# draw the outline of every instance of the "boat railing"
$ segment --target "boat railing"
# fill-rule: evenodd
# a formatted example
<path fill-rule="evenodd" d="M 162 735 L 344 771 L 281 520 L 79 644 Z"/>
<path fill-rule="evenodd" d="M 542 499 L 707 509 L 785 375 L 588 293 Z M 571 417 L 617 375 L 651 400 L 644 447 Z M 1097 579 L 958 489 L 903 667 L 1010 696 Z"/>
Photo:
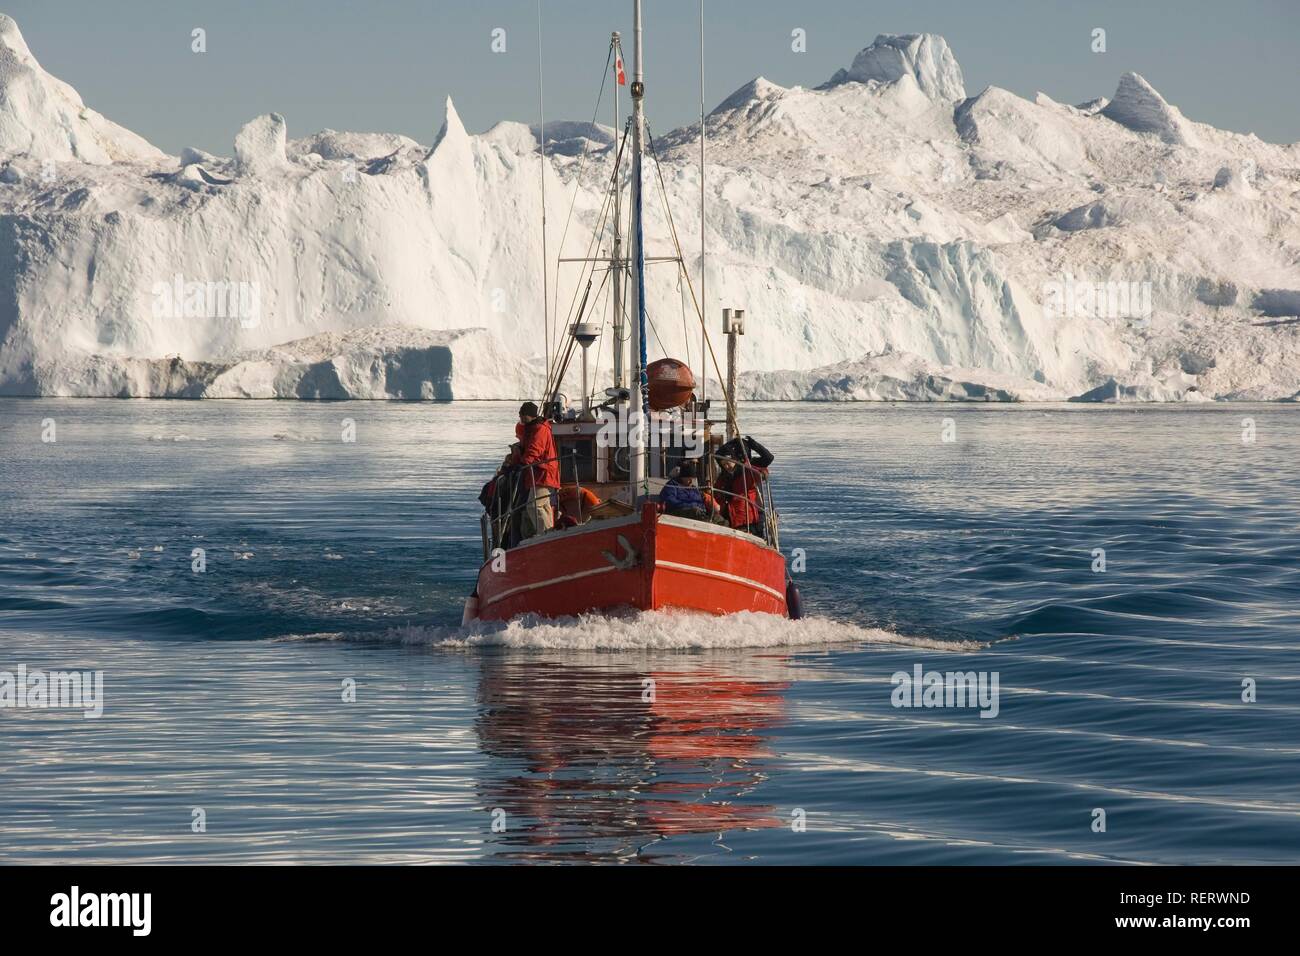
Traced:
<path fill-rule="evenodd" d="M 554 462 L 562 463 L 565 455 L 523 466 L 516 466 L 497 475 L 497 480 L 507 479 L 506 495 L 496 488 L 492 499 L 479 518 L 484 560 L 490 560 L 493 551 L 499 548 L 507 550 L 524 540 L 515 527 L 515 519 L 529 504 L 529 500 L 519 500 L 523 480 L 533 467 Z M 779 550 L 779 515 L 774 502 L 770 481 L 767 475 L 760 475 L 756 485 L 758 500 L 756 504 L 762 519 L 764 542 Z M 724 516 L 727 510 L 720 499 L 732 498 L 749 501 L 748 494 L 739 494 L 714 486 L 700 486 L 700 490 L 713 498 Z M 576 450 L 572 455 L 577 506 L 577 521 L 582 523 L 582 486 L 577 472 L 578 458 Z M 502 507 L 503 502 L 510 502 L 509 507 Z"/>
<path fill-rule="evenodd" d="M 564 456 L 558 454 L 555 458 L 547 459 L 525 465 L 512 466 L 510 470 L 498 473 L 496 479 L 508 478 L 507 495 L 503 496 L 495 489 L 491 504 L 485 507 L 480 521 L 484 560 L 489 560 L 493 551 L 498 548 L 507 549 L 518 543 L 522 538 L 511 540 L 515 518 L 530 504 L 528 500 L 519 500 L 523 480 L 535 467 L 552 463 L 560 463 L 562 473 Z M 575 449 L 570 455 L 574 468 L 574 483 L 577 490 L 578 519 L 581 523 L 581 507 L 582 487 L 578 471 L 579 457 Z M 512 503 L 508 509 L 502 509 L 498 504 L 504 500 Z"/>
<path fill-rule="evenodd" d="M 755 486 L 758 493 L 758 500 L 755 504 L 747 494 L 739 494 L 714 486 L 701 486 L 701 490 L 715 499 L 731 498 L 750 502 L 760 511 L 764 532 L 761 536 L 764 541 L 771 546 L 779 549 L 778 514 L 775 508 L 768 478 L 764 474 Z M 725 514 L 726 509 L 720 501 L 719 506 Z"/>
<path fill-rule="evenodd" d="M 763 505 L 765 529 L 765 539 L 775 549 L 780 550 L 779 535 L 779 512 L 776 506 L 768 475 L 763 475 L 760 485 L 760 494 Z"/>

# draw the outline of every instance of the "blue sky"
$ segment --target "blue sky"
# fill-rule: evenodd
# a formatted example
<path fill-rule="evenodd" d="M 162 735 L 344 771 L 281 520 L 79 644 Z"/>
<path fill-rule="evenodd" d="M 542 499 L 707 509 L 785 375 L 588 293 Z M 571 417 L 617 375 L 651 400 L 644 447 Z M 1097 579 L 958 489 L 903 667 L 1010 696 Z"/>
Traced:
<path fill-rule="evenodd" d="M 0 9 L 14 17 L 43 67 L 75 86 L 89 105 L 173 153 L 187 144 L 228 155 L 237 129 L 254 115 L 273 110 L 285 114 L 292 137 L 326 128 L 401 132 L 428 143 L 440 122 L 443 98 L 450 93 L 470 131 L 481 131 L 502 118 L 536 122 L 537 26 L 534 0 L 7 0 Z M 1028 97 L 1038 90 L 1071 104 L 1112 92 L 1121 73 L 1136 69 L 1190 118 L 1278 142 L 1300 141 L 1300 0 L 804 0 L 706 0 L 706 98 L 710 108 L 757 74 L 784 85 L 821 83 L 879 33 L 934 32 L 945 35 L 964 69 L 968 94 L 992 83 Z M 547 119 L 591 119 L 611 28 L 630 34 L 630 0 L 543 0 Z M 649 116 L 659 133 L 692 120 L 698 109 L 698 0 L 646 0 Z M 191 30 L 206 29 L 207 53 L 191 52 Z M 806 30 L 807 53 L 791 51 L 791 30 Z M 1106 29 L 1107 52 L 1091 51 L 1093 28 Z M 506 53 L 491 52 L 492 30 L 505 29 Z"/>

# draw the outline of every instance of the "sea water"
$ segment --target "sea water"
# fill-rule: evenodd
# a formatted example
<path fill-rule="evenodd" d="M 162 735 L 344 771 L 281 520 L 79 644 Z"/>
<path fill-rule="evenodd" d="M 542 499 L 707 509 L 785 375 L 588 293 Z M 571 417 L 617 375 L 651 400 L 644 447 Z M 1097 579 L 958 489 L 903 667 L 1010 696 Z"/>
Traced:
<path fill-rule="evenodd" d="M 1284 405 L 1165 407 L 745 404 L 741 425 L 771 449 L 782 545 L 803 595 L 807 620 L 660 614 L 459 628 L 461 609 L 480 563 L 477 492 L 514 437 L 512 404 L 457 404 L 0 400 L 0 861 L 242 862 L 639 861 L 713 863 L 1293 863 L 1300 855 L 1300 408 Z M 101 679 L 101 713 L 15 695 L 19 669 L 25 678 L 73 673 Z"/>

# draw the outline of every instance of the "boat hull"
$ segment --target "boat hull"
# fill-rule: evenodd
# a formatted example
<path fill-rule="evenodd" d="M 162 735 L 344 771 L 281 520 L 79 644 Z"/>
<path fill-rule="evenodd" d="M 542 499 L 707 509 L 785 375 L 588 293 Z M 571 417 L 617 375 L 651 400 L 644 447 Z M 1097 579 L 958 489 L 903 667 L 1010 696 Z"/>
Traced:
<path fill-rule="evenodd" d="M 478 620 L 505 620 L 528 613 L 554 617 L 631 608 L 645 610 L 673 608 L 719 614 L 753 611 L 787 616 L 785 562 L 780 553 L 753 536 L 703 522 L 660 515 L 653 504 L 645 504 L 640 515 L 600 521 L 531 539 L 485 563 L 479 571 L 476 595 Z"/>

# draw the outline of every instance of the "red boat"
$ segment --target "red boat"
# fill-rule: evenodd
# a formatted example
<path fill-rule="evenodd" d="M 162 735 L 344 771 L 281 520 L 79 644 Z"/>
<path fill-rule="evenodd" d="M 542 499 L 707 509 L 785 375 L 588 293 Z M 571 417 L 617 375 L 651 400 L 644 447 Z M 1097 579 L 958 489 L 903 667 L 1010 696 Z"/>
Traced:
<path fill-rule="evenodd" d="M 684 407 L 652 414 L 652 447 L 638 450 L 606 436 L 618 434 L 606 421 L 577 419 L 551 423 L 562 476 L 567 477 L 565 526 L 521 540 L 519 490 L 508 483 L 483 513 L 481 522 L 483 557 L 474 593 L 466 604 L 465 620 L 505 620 L 528 613 L 551 617 L 628 609 L 647 610 L 673 608 L 719 614 L 752 611 L 799 617 L 798 599 L 779 548 L 779 517 L 767 476 L 759 469 L 748 472 L 757 478 L 754 498 L 760 503 L 762 520 L 744 529 L 730 528 L 723 519 L 730 494 L 716 485 L 721 452 L 745 447 L 743 440 L 722 444 L 706 417 L 696 414 L 693 400 Z M 661 500 L 663 488 L 683 462 L 691 462 L 710 509 L 689 516 L 669 512 Z M 634 487 L 619 464 L 642 458 L 647 475 Z M 651 387 L 651 407 L 664 404 L 664 387 Z M 519 482 L 518 473 L 498 476 L 498 482 Z M 600 503 L 585 511 L 583 500 Z"/>
<path fill-rule="evenodd" d="M 634 0 L 633 110 L 621 139 L 610 146 L 610 194 L 596 227 L 596 239 L 610 254 L 562 261 L 582 263 L 573 303 L 565 342 L 547 355 L 548 379 L 540 409 L 553 434 L 561 483 L 562 522 L 540 533 L 523 520 L 522 469 L 505 464 L 488 488 L 481 522 L 483 557 L 475 591 L 466 602 L 464 620 L 506 620 L 526 613 L 552 617 L 621 610 L 683 609 L 718 614 L 747 611 L 799 617 L 799 602 L 779 548 L 779 520 L 766 473 L 771 454 L 739 433 L 734 395 L 736 336 L 743 333 L 743 311 L 724 310 L 724 332 L 729 338 L 725 423 L 709 421 L 710 402 L 697 396 L 690 366 L 671 357 L 648 363 L 642 205 L 644 138 L 640 0 Z M 607 320 L 611 324 L 613 386 L 594 396 L 588 385 L 588 349 L 604 336 Z M 630 152 L 629 253 L 625 256 L 618 182 L 624 152 Z M 581 402 L 570 408 L 560 391 L 577 350 L 581 350 Z M 621 40 L 614 33 L 608 59 L 614 66 L 614 130 L 618 130 L 618 87 L 624 80 Z M 674 227 L 670 231 L 676 254 L 650 257 L 655 262 L 677 262 L 680 281 L 698 303 Z M 714 355 L 698 305 L 701 339 L 700 359 Z M 596 321 L 596 306 L 607 284 L 610 288 L 606 321 Z M 681 507 L 683 487 L 694 506 Z"/>
<path fill-rule="evenodd" d="M 717 614 L 750 611 L 787 615 L 786 564 L 780 552 L 746 533 L 692 519 L 660 514 L 655 503 L 645 502 L 641 514 L 599 521 L 530 538 L 508 551 L 498 571 L 489 559 L 478 572 L 477 618 L 502 621 L 525 613 L 558 616 L 631 608 L 643 610 L 670 608 L 697 610 Z"/>

